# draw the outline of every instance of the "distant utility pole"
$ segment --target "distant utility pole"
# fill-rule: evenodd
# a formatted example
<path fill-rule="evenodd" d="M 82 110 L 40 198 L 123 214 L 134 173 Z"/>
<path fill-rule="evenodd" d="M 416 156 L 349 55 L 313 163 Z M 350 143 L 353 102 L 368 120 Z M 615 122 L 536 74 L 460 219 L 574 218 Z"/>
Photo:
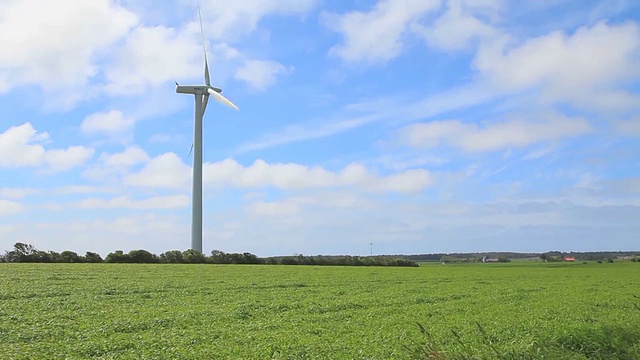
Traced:
<path fill-rule="evenodd" d="M 371 241 L 370 246 L 370 253 L 371 257 L 373 253 L 372 247 L 373 249 L 373 244 Z"/>

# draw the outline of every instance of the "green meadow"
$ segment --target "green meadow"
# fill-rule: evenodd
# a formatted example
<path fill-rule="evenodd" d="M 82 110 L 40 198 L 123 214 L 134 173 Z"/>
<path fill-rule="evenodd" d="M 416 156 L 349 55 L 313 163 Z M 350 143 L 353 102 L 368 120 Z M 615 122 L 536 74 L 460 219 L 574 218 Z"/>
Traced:
<path fill-rule="evenodd" d="M 0 264 L 0 359 L 13 359 L 393 359 L 640 359 L 640 263 L 519 263 L 498 264 L 424 264 L 418 268 L 255 265 L 117 264 Z"/>

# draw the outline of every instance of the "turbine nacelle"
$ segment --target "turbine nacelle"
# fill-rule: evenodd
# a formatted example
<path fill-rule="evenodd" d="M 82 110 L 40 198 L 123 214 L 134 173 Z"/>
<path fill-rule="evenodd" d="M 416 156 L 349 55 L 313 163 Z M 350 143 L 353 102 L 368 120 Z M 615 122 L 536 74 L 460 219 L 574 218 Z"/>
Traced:
<path fill-rule="evenodd" d="M 219 93 L 223 91 L 219 88 L 203 85 L 176 85 L 176 93 L 188 94 L 201 95 L 209 95 L 209 89 Z"/>

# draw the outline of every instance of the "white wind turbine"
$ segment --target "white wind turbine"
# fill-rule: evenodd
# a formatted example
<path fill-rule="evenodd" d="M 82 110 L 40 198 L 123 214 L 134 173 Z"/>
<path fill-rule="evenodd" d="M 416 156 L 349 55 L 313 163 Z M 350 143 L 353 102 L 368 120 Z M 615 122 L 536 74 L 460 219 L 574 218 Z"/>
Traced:
<path fill-rule="evenodd" d="M 192 200 L 191 249 L 195 250 L 202 253 L 203 242 L 202 237 L 203 233 L 202 228 L 202 127 L 203 117 L 210 96 L 221 103 L 238 110 L 237 106 L 227 99 L 221 94 L 222 90 L 211 86 L 207 57 L 206 45 L 199 5 L 198 7 L 198 14 L 200 23 L 204 54 L 204 85 L 179 85 L 176 81 L 176 92 L 184 94 L 193 94 L 195 98 L 195 115 L 194 119 L 193 162 L 192 193 Z"/>

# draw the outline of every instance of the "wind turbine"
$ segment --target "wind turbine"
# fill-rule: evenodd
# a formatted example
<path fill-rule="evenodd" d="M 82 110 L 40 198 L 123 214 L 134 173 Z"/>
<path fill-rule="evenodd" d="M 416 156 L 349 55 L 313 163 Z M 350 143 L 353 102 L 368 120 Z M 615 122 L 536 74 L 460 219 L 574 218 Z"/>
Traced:
<path fill-rule="evenodd" d="M 211 86 L 208 64 L 206 45 L 200 10 L 198 5 L 198 15 L 200 23 L 204 55 L 204 85 L 179 85 L 176 81 L 176 93 L 187 94 L 193 94 L 195 98 L 195 111 L 194 122 L 193 159 L 192 194 L 192 213 L 191 236 L 191 249 L 195 250 L 202 253 L 203 242 L 202 239 L 203 232 L 202 231 L 202 129 L 203 117 L 210 96 L 219 102 L 238 110 L 237 106 L 227 99 L 221 94 L 222 90 Z"/>

